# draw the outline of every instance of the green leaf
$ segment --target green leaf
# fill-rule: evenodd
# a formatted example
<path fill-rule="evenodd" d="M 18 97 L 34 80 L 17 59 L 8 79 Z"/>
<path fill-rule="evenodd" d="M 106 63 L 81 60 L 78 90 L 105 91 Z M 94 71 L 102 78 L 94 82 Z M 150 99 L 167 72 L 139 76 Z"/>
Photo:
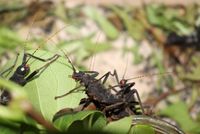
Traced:
<path fill-rule="evenodd" d="M 80 112 L 69 114 L 67 114 L 59 118 L 54 121 L 54 125 L 59 129 L 63 131 L 70 129 L 70 131 L 76 131 L 77 127 L 79 127 L 83 129 L 96 130 L 98 130 L 105 126 L 106 122 L 106 120 L 104 116 L 101 112 L 97 111 L 80 111 Z"/>
<path fill-rule="evenodd" d="M 104 15 L 99 12 L 96 8 L 90 6 L 86 6 L 83 10 L 84 13 L 90 18 L 97 22 L 102 29 L 105 33 L 108 38 L 112 39 L 116 39 L 118 37 L 119 33 L 117 29 L 106 19 Z"/>
<path fill-rule="evenodd" d="M 110 7 L 122 20 L 124 24 L 127 29 L 130 36 L 137 40 L 141 40 L 143 38 L 144 34 L 144 29 L 145 31 L 144 27 L 141 22 L 137 20 L 133 20 L 133 18 L 131 18 L 131 17 L 126 11 L 119 8 L 115 6 L 110 6 Z"/>
<path fill-rule="evenodd" d="M 178 102 L 176 103 L 171 105 L 166 108 L 160 112 L 161 115 L 165 115 L 170 117 L 176 121 L 177 121 L 178 124 L 180 124 L 181 128 L 184 128 L 182 129 L 188 132 L 194 131 L 196 129 L 200 127 L 199 123 L 198 125 L 195 121 L 193 121 L 189 115 L 188 109 L 186 104 L 183 102 Z"/>
<path fill-rule="evenodd" d="M 155 134 L 155 130 L 150 126 L 146 125 L 136 125 L 132 127 L 130 131 L 131 131 L 130 134 Z"/>
<path fill-rule="evenodd" d="M 130 117 L 126 117 L 119 120 L 118 121 L 114 121 L 110 123 L 105 127 L 104 127 L 103 131 L 107 132 L 111 134 L 127 134 L 129 131 L 131 127 L 132 117 L 131 115 Z"/>
<path fill-rule="evenodd" d="M 40 76 L 40 77 L 29 83 L 25 86 L 28 94 L 29 98 L 35 107 L 35 108 L 39 110 L 45 118 L 51 121 L 53 117 L 54 114 L 61 109 L 65 107 L 73 108 L 79 105 L 80 99 L 84 97 L 84 93 L 73 93 L 67 96 L 57 100 L 53 99 L 58 95 L 61 95 L 66 93 L 75 87 L 75 83 L 73 79 L 68 77 L 70 76 L 68 75 L 72 75 L 72 69 L 69 67 L 71 66 L 67 61 L 67 60 L 63 58 L 59 58 L 59 59 L 48 67 Z M 52 54 L 43 51 L 38 51 L 36 56 L 39 56 L 43 58 L 47 58 L 52 56 Z M 32 70 L 33 70 L 45 64 L 36 60 L 31 66 Z"/>
<path fill-rule="evenodd" d="M 71 66 L 67 61 L 65 58 L 60 57 L 58 60 L 51 64 L 43 71 L 39 77 L 29 82 L 25 85 L 25 89 L 28 95 L 29 100 L 31 101 L 36 110 L 40 112 L 47 120 L 51 121 L 55 113 L 61 109 L 65 108 L 66 107 L 73 108 L 77 106 L 78 106 L 80 99 L 84 97 L 84 93 L 82 92 L 77 93 L 73 93 L 67 96 L 57 100 L 53 99 L 58 95 L 61 95 L 66 93 L 75 87 L 75 83 L 73 79 L 68 77 L 70 76 L 68 75 L 72 75 L 72 71 Z M 30 65 L 31 71 L 32 72 L 36 69 L 40 68 L 42 66 L 47 63 L 34 59 L 32 57 L 28 64 Z M 35 54 L 35 56 L 37 56 L 41 58 L 48 58 L 53 56 L 53 54 L 51 53 L 39 50 Z M 22 54 L 21 54 L 18 61 L 18 66 L 21 62 L 22 58 Z M 31 53 L 34 51 L 29 51 L 27 52 Z"/>

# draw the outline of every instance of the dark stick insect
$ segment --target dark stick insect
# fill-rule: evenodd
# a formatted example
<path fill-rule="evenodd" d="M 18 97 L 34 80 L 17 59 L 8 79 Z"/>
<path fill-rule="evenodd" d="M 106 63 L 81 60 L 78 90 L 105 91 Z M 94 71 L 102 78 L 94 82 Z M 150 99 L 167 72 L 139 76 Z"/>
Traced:
<path fill-rule="evenodd" d="M 98 79 L 95 77 L 97 77 L 99 73 L 94 71 L 78 71 L 76 70 L 68 56 L 65 53 L 65 55 L 72 67 L 73 71 L 72 78 L 76 81 L 80 83 L 80 86 L 77 87 L 73 89 L 64 95 L 56 96 L 55 99 L 61 98 L 74 92 L 83 91 L 87 94 L 88 98 L 84 99 L 81 103 L 85 102 L 84 103 L 83 109 L 89 105 L 91 103 L 93 103 L 95 105 L 96 109 L 101 111 L 107 115 L 105 116 L 109 116 L 112 111 L 116 109 L 121 109 L 121 108 L 130 110 L 128 111 L 129 115 L 134 113 L 128 108 L 127 107 L 129 102 L 128 102 L 122 97 L 119 96 L 121 95 L 115 95 L 110 92 L 104 85 L 106 81 L 109 76 L 110 75 L 114 76 L 115 74 L 110 73 L 112 72 L 108 72 Z M 85 89 L 80 89 L 80 87 L 85 87 Z"/>
<path fill-rule="evenodd" d="M 24 53 L 23 56 L 22 62 L 17 68 L 9 79 L 10 80 L 22 86 L 25 86 L 27 83 L 40 76 L 45 69 L 51 64 L 59 58 L 59 55 L 57 54 L 49 58 L 45 59 L 35 56 L 34 55 L 38 49 L 36 49 L 32 54 L 28 53 Z M 32 58 L 33 58 L 40 61 L 44 62 L 48 62 L 39 68 L 35 70 L 31 73 L 30 66 L 28 65 L 28 61 Z M 1 89 L 0 100 L 0 104 L 5 105 L 7 105 L 11 99 L 11 96 L 9 92 L 5 89 Z M 0 77 L 5 77 L 9 75 L 9 73 L 11 73 L 13 68 L 14 68 L 17 62 L 19 54 L 18 54 L 15 60 L 13 65 L 4 71 L 0 73 Z"/>

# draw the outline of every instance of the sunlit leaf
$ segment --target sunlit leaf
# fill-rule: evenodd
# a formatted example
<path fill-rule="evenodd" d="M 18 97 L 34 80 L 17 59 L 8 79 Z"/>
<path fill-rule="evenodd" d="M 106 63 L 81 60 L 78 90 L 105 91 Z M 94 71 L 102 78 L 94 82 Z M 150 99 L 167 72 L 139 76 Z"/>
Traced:
<path fill-rule="evenodd" d="M 65 58 L 59 58 L 58 60 L 50 65 L 43 71 L 39 77 L 32 81 L 27 83 L 25 87 L 25 89 L 27 92 L 29 99 L 33 104 L 33 105 L 44 117 L 50 121 L 52 120 L 54 114 L 61 109 L 62 109 L 66 107 L 73 107 L 71 108 L 78 106 L 80 100 L 84 95 L 84 93 L 73 93 L 67 96 L 57 100 L 53 99 L 58 95 L 61 95 L 66 93 L 75 87 L 75 83 L 73 79 L 68 76 L 72 74 L 72 70 L 69 64 Z M 31 72 L 39 68 L 45 64 L 47 63 L 43 62 L 31 58 L 29 62 L 31 70 Z M 41 58 L 48 58 L 52 56 L 54 54 L 43 51 L 40 50 L 35 53 L 35 56 L 37 56 Z M 21 63 L 22 58 L 22 54 L 21 54 L 18 61 L 18 64 Z M 29 51 L 30 54 L 34 51 Z"/>

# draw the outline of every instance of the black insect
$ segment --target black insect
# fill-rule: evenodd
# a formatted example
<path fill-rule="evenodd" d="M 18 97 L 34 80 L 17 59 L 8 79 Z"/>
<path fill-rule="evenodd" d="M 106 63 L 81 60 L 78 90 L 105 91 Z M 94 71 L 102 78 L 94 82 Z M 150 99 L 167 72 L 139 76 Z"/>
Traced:
<path fill-rule="evenodd" d="M 39 57 L 33 55 L 35 54 L 37 50 L 35 50 L 32 54 L 28 53 L 24 53 L 23 56 L 22 62 L 17 68 L 14 72 L 12 76 L 8 79 L 22 86 L 26 85 L 27 83 L 36 78 L 40 76 L 40 75 L 48 66 L 59 58 L 59 55 L 57 54 L 47 59 L 43 59 Z M 30 73 L 30 66 L 28 65 L 28 61 L 32 58 L 39 60 L 43 62 L 47 62 L 46 64 Z M 0 104 L 5 105 L 6 105 L 10 102 L 11 98 L 11 96 L 7 89 L 1 89 L 0 92 Z M 11 73 L 13 68 L 14 68 L 17 62 L 19 54 L 18 54 L 13 65 L 4 71 L 0 73 L 0 77 L 5 77 L 9 75 L 9 73 Z"/>
<path fill-rule="evenodd" d="M 200 50 L 200 27 L 195 27 L 195 31 L 189 35 L 181 35 L 183 36 L 176 34 L 178 33 L 173 32 L 169 34 L 166 41 L 166 45 L 169 46 L 174 45 L 178 46 L 182 48 L 195 48 L 199 50 Z"/>
<path fill-rule="evenodd" d="M 86 95 L 87 93 L 88 98 L 82 99 L 81 103 L 84 104 L 83 109 L 89 105 L 91 103 L 93 103 L 96 107 L 96 109 L 101 111 L 106 114 L 107 118 L 108 117 L 113 114 L 111 113 L 117 111 L 121 111 L 126 110 L 128 114 L 133 114 L 133 110 L 131 113 L 131 109 L 129 107 L 129 102 L 133 102 L 126 99 L 127 96 L 127 99 L 129 94 L 131 98 L 133 96 L 132 91 L 129 91 L 128 95 L 125 94 L 128 92 L 119 92 L 118 95 L 115 95 L 111 93 L 109 89 L 104 86 L 104 85 L 106 81 L 109 76 L 110 75 L 114 76 L 116 72 L 115 70 L 113 74 L 110 72 L 108 72 L 101 77 L 102 78 L 96 79 L 99 73 L 95 71 L 77 71 L 70 60 L 66 54 L 66 58 L 67 57 L 69 63 L 71 64 L 73 71 L 72 78 L 76 81 L 80 83 L 80 86 L 77 87 L 65 94 L 60 96 L 56 96 L 55 99 L 57 99 L 65 96 L 73 92 L 82 91 L 80 90 L 85 91 Z M 127 83 L 123 85 L 122 90 L 127 90 L 133 86 L 133 83 Z M 80 89 L 80 87 L 85 87 L 85 89 Z M 124 95 L 123 97 L 121 96 Z"/>
<path fill-rule="evenodd" d="M 113 119 L 118 119 L 131 114 L 135 114 L 137 115 L 144 114 L 144 109 L 142 105 L 140 97 L 138 91 L 134 88 L 135 82 L 127 82 L 132 79 L 125 79 L 123 75 L 123 77 L 120 81 L 116 70 L 114 70 L 114 75 L 117 82 L 117 85 L 109 87 L 117 93 L 115 95 L 124 100 L 127 104 L 127 106 L 125 107 L 118 107 L 118 109 L 114 109 L 113 113 L 112 111 L 110 117 Z M 115 87 L 119 87 L 121 89 L 117 91 L 115 88 Z M 136 95 L 136 96 L 133 95 L 137 94 Z"/>

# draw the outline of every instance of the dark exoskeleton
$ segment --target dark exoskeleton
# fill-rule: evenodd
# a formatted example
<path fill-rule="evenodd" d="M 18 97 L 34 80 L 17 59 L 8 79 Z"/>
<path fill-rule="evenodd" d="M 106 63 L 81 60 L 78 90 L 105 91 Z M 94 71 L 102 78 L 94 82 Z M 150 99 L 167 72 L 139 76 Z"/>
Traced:
<path fill-rule="evenodd" d="M 40 76 L 40 75 L 48 66 L 59 58 L 59 55 L 55 54 L 55 55 L 49 58 L 45 59 L 39 58 L 41 57 L 34 56 L 34 54 L 36 51 L 36 49 L 33 53 L 33 54 L 28 53 L 24 53 L 23 56 L 22 62 L 17 68 L 14 72 L 12 76 L 8 79 L 22 86 L 24 86 L 29 82 L 34 79 Z M 12 98 L 11 99 L 11 95 L 9 91 L 5 89 L 0 89 L 0 104 L 3 105 L 8 105 L 8 104 Z M 28 60 L 29 62 L 30 58 L 35 58 L 33 59 L 39 60 L 43 62 L 47 62 L 46 64 L 30 73 L 30 66 L 28 64 Z M 0 73 L 0 77 L 5 77 L 9 75 L 12 71 L 12 70 L 15 66 L 17 62 L 19 54 L 18 54 L 13 65 L 4 71 Z"/>
<path fill-rule="evenodd" d="M 108 117 L 112 116 L 113 112 L 119 115 L 120 114 L 124 116 L 134 114 L 135 109 L 133 107 L 134 104 L 139 103 L 143 110 L 140 98 L 138 103 L 135 101 L 135 97 L 132 95 L 136 92 L 130 88 L 132 88 L 134 84 L 132 83 L 123 83 L 125 84 L 120 86 L 121 89 L 116 95 L 111 93 L 111 91 L 107 88 L 104 85 L 109 75 L 113 75 L 111 76 L 117 75 L 115 70 L 113 74 L 110 72 L 107 73 L 98 79 L 96 79 L 99 73 L 95 71 L 77 71 L 70 60 L 66 54 L 67 58 L 72 67 L 73 71 L 72 78 L 76 81 L 80 83 L 80 86 L 77 87 L 65 94 L 60 96 L 56 96 L 55 99 L 57 99 L 65 96 L 71 93 L 76 92 L 82 90 L 84 90 L 88 97 L 81 100 L 81 104 L 84 104 L 83 109 L 89 105 L 91 103 L 95 104 L 96 109 L 101 111 Z M 85 89 L 80 89 L 80 87 L 85 87 Z M 111 89 L 114 88 L 113 86 Z M 116 85 L 119 86 L 121 85 Z"/>
<path fill-rule="evenodd" d="M 143 114 L 144 114 L 144 109 L 142 105 L 140 97 L 138 91 L 134 88 L 135 82 L 129 82 L 128 83 L 129 79 L 124 79 L 124 77 L 120 80 L 119 81 L 118 75 L 116 70 L 114 70 L 114 73 L 113 73 L 117 82 L 117 85 L 109 87 L 112 89 L 116 92 L 116 96 L 119 98 L 123 99 L 126 103 L 125 107 L 123 106 L 117 108 L 112 111 L 110 116 L 112 120 L 117 119 L 119 119 L 125 116 L 131 115 L 134 114 L 138 115 Z M 117 91 L 114 87 L 118 87 L 121 89 Z M 133 95 L 136 94 L 136 97 Z"/>
<path fill-rule="evenodd" d="M 195 26 L 195 31 L 192 33 L 188 35 L 178 35 L 177 33 L 173 32 L 169 34 L 166 41 L 166 45 L 169 46 L 173 45 L 178 46 L 182 48 L 195 48 L 199 50 L 200 50 L 200 28 L 198 25 L 196 28 Z"/>

